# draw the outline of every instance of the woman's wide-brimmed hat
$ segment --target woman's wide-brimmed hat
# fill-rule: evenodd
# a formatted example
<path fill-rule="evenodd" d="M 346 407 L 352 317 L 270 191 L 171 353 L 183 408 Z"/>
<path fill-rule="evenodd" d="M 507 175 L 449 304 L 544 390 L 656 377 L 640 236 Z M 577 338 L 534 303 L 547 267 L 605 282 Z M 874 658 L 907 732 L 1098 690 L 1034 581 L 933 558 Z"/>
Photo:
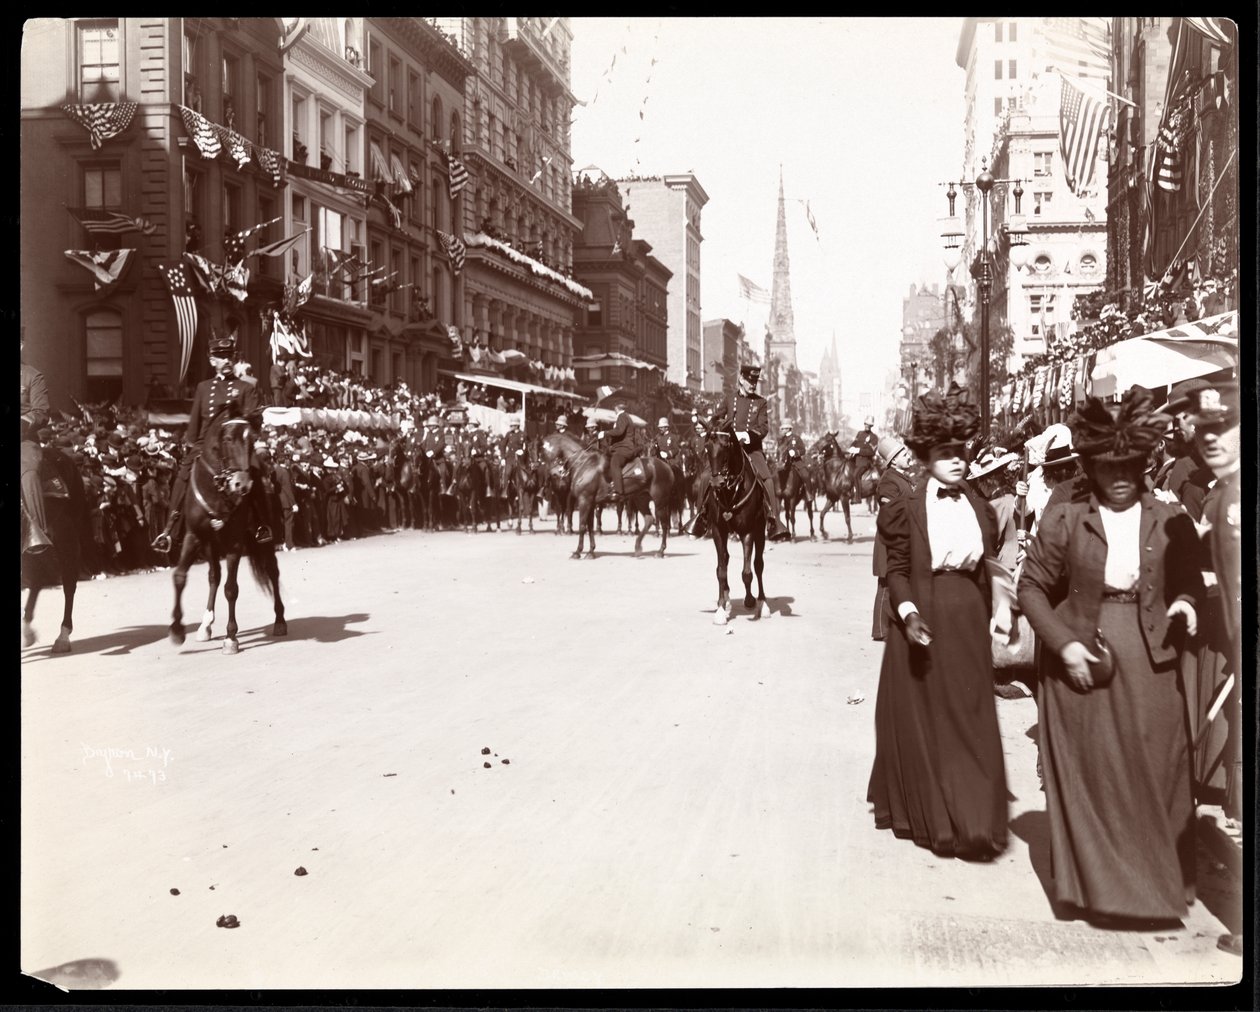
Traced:
<path fill-rule="evenodd" d="M 1077 452 L 1088 461 L 1116 463 L 1146 459 L 1166 430 L 1170 417 L 1155 410 L 1151 393 L 1142 387 L 1133 387 L 1116 403 L 1108 403 L 1089 395 L 1071 418 Z"/>
<path fill-rule="evenodd" d="M 925 459 L 934 448 L 944 446 L 957 446 L 965 452 L 966 443 L 978 431 L 980 423 L 978 406 L 972 402 L 966 389 L 954 382 L 944 395 L 933 390 L 920 396 L 914 408 L 911 431 L 905 437 L 906 444 L 918 456 Z"/>

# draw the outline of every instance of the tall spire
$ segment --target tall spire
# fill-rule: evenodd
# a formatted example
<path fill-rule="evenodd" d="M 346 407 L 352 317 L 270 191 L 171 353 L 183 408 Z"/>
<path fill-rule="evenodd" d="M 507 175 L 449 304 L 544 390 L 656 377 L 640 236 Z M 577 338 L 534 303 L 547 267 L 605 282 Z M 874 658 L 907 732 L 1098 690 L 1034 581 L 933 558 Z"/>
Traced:
<path fill-rule="evenodd" d="M 772 283 L 771 303 L 768 326 L 771 336 L 771 351 L 783 361 L 795 367 L 797 363 L 790 281 L 790 267 L 788 250 L 782 166 L 780 164 L 780 177 Z"/>

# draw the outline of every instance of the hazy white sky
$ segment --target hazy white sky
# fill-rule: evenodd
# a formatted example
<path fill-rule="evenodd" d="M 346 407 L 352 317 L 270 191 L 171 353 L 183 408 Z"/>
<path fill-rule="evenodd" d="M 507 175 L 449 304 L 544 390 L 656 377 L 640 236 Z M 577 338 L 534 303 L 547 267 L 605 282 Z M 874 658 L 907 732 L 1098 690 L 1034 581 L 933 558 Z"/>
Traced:
<path fill-rule="evenodd" d="M 576 107 L 572 137 L 574 167 L 597 165 L 612 176 L 693 171 L 711 198 L 702 215 L 702 317 L 755 321 L 737 289 L 736 272 L 770 288 L 780 163 L 783 171 L 799 365 L 815 371 L 834 330 L 847 399 L 881 386 L 886 370 L 896 367 L 903 298 L 912 283 L 945 283 L 937 221 L 947 210 L 941 182 L 957 176 L 963 155 L 963 71 L 953 62 L 963 19 L 593 18 L 573 18 L 572 90 L 586 105 Z M 821 238 L 814 239 L 802 201 L 808 200 Z"/>

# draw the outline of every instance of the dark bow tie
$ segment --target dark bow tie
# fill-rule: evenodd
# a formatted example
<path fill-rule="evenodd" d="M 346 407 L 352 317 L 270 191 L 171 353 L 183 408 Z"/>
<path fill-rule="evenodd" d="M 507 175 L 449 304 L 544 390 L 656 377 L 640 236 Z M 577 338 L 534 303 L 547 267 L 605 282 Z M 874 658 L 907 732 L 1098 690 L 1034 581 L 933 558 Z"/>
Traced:
<path fill-rule="evenodd" d="M 947 486 L 943 484 L 937 491 L 937 498 L 941 499 L 945 498 L 958 499 L 962 496 L 962 487 L 958 485 Z"/>

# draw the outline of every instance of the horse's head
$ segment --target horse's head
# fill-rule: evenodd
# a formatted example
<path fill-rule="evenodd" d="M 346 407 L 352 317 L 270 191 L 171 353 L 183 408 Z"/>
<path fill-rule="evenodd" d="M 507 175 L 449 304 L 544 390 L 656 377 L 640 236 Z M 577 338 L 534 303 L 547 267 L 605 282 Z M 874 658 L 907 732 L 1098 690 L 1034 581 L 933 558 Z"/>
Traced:
<path fill-rule="evenodd" d="M 252 438 L 252 429 L 247 419 L 220 414 L 207 434 L 206 445 L 210 451 L 205 457 L 214 475 L 215 486 L 223 493 L 235 499 L 244 497 L 253 485 L 250 471 Z"/>
<path fill-rule="evenodd" d="M 743 468 L 743 453 L 733 432 L 728 429 L 711 429 L 706 439 L 705 449 L 713 482 L 719 486 L 729 484 L 739 479 Z"/>

